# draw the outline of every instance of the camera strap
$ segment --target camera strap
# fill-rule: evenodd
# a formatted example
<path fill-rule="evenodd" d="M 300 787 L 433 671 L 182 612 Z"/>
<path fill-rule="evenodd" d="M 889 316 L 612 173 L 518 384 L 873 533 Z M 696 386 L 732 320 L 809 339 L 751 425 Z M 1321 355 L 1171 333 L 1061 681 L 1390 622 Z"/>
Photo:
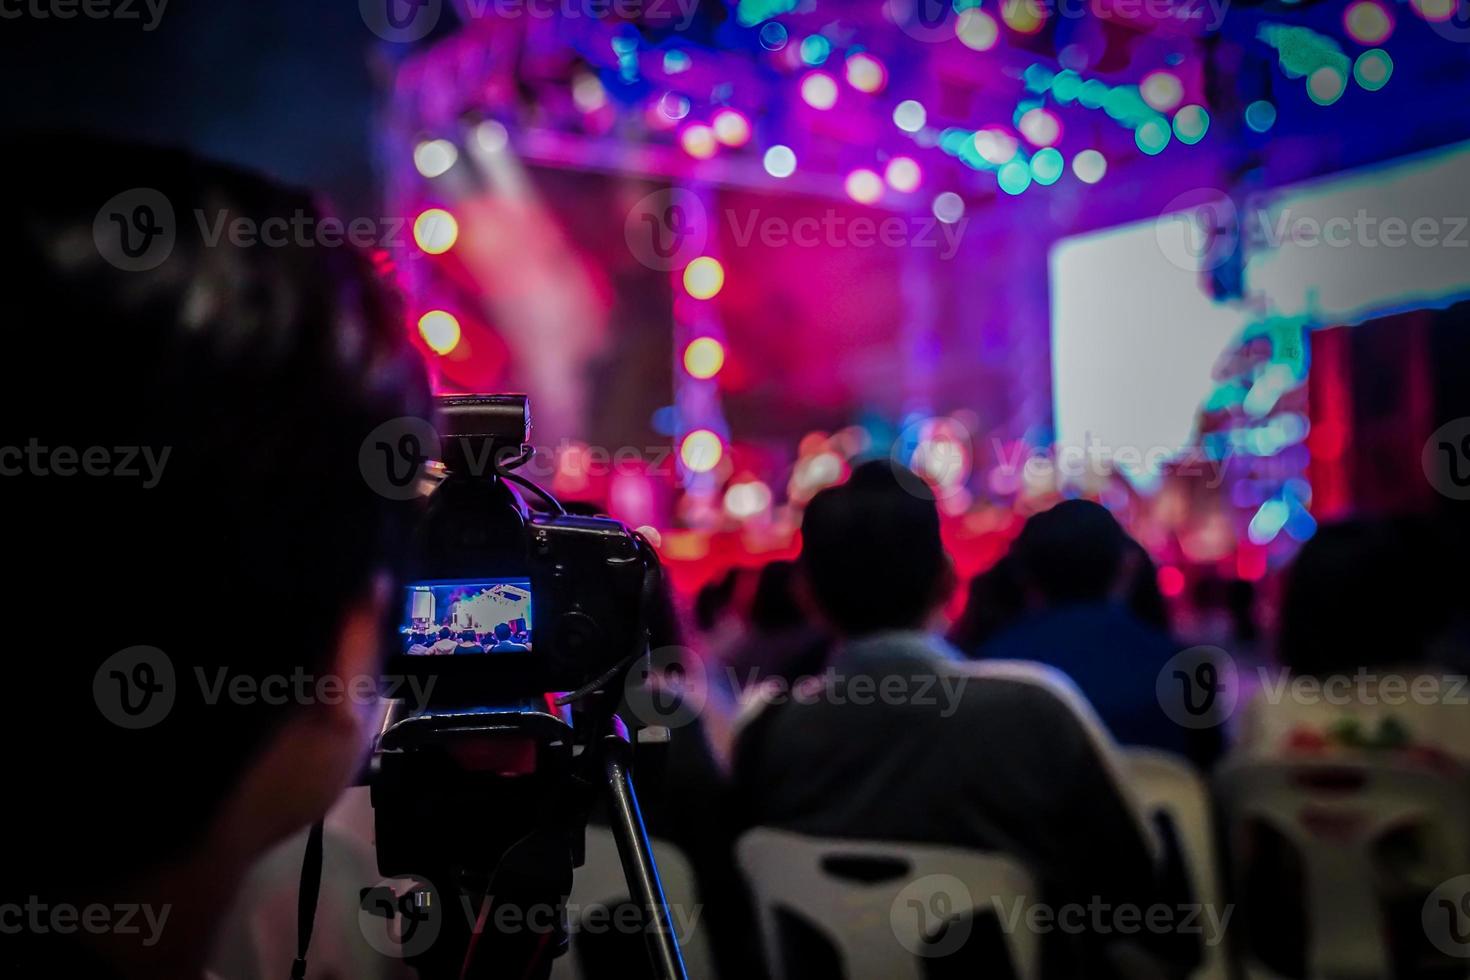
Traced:
<path fill-rule="evenodd" d="M 303 858 L 297 908 L 297 954 L 291 969 L 290 980 L 304 980 L 306 968 L 306 956 L 312 935 L 319 896 L 323 865 L 323 847 L 324 821 L 318 820 L 310 829 Z"/>

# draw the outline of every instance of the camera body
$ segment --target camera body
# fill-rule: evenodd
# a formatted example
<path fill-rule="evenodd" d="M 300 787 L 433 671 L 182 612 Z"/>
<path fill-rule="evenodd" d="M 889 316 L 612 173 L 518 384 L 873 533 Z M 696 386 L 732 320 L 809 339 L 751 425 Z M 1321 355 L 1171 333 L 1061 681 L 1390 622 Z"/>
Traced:
<path fill-rule="evenodd" d="M 408 591 L 403 619 L 395 628 L 389 674 L 431 680 L 430 704 L 456 706 L 504 704 L 549 692 L 576 691 L 592 683 L 644 649 L 643 607 L 658 572 L 657 558 L 647 544 L 617 520 L 530 511 L 514 487 L 510 468 L 523 460 L 531 421 L 525 395 L 440 396 L 437 428 L 445 478 L 427 497 L 404 567 Z M 409 654 L 414 636 L 435 640 L 429 650 L 440 655 Z"/>

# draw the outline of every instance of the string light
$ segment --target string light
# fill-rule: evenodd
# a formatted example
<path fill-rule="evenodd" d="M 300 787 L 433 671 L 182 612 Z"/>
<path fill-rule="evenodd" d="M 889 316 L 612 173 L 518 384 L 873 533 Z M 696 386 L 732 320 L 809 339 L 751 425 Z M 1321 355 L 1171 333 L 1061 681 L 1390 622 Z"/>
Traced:
<path fill-rule="evenodd" d="M 889 162 L 885 170 L 885 180 L 890 187 L 902 193 L 910 193 L 914 191 L 920 186 L 922 179 L 922 173 L 918 164 L 909 157 L 896 157 Z"/>
<path fill-rule="evenodd" d="M 684 269 L 682 279 L 685 290 L 691 297 L 701 300 L 711 299 L 719 293 L 724 285 L 725 275 L 723 267 L 717 259 L 709 256 L 701 256 L 691 261 Z"/>
<path fill-rule="evenodd" d="M 899 103 L 894 109 L 893 120 L 896 126 L 901 130 L 908 133 L 916 133 L 923 129 L 926 123 L 926 110 L 922 104 L 914 100 L 906 100 Z"/>
<path fill-rule="evenodd" d="M 802 99 L 811 107 L 823 111 L 831 109 L 836 104 L 838 92 L 836 84 L 830 75 L 823 72 L 811 72 L 804 77 L 799 85 Z"/>
<path fill-rule="evenodd" d="M 725 349 L 719 341 L 710 337 L 700 337 L 690 342 L 684 351 L 683 364 L 690 376 L 700 380 L 707 380 L 717 375 L 723 367 L 725 360 Z"/>
<path fill-rule="evenodd" d="M 427 345 L 436 353 L 442 355 L 449 354 L 459 343 L 462 335 L 460 323 L 456 317 L 444 310 L 432 310 L 422 315 L 418 322 L 418 328 L 421 336 Z"/>
<path fill-rule="evenodd" d="M 874 171 L 866 169 L 857 169 L 848 174 L 844 184 L 846 192 L 854 201 L 863 204 L 874 204 L 881 198 L 883 191 L 883 181 Z"/>
<path fill-rule="evenodd" d="M 713 470 L 720 462 L 723 457 L 723 442 L 717 434 L 707 429 L 697 429 L 687 434 L 681 443 L 680 450 L 680 459 L 688 470 L 695 473 L 704 473 Z"/>
<path fill-rule="evenodd" d="M 1103 154 L 1094 149 L 1086 149 L 1078 153 L 1074 158 L 1071 165 L 1074 175 L 1085 184 L 1096 184 L 1105 176 L 1107 168 L 1107 162 Z"/>
<path fill-rule="evenodd" d="M 789 177 L 795 171 L 797 163 L 795 153 L 788 147 L 780 144 L 770 147 L 763 156 L 763 167 L 769 175 L 779 178 Z"/>
<path fill-rule="evenodd" d="M 750 140 L 751 126 L 745 116 L 733 109 L 720 109 L 713 117 L 712 126 L 715 137 L 720 143 L 732 147 L 743 146 Z"/>
<path fill-rule="evenodd" d="M 879 92 L 887 85 L 887 71 L 879 60 L 866 53 L 857 53 L 849 57 L 846 62 L 846 79 L 853 88 L 865 93 L 872 94 Z"/>
<path fill-rule="evenodd" d="M 427 254 L 434 255 L 442 254 L 452 248 L 458 238 L 458 227 L 456 219 L 450 212 L 439 208 L 429 208 L 419 214 L 414 222 L 413 231 L 416 244 Z"/>
<path fill-rule="evenodd" d="M 712 128 L 704 124 L 696 123 L 688 126 L 681 132 L 680 137 L 681 147 L 692 157 L 703 160 L 714 156 L 718 148 L 718 142 Z"/>
<path fill-rule="evenodd" d="M 447 172 L 456 162 L 458 154 L 457 149 L 453 143 L 446 139 L 436 139 L 418 143 L 413 152 L 413 159 L 416 168 L 421 175 L 430 179 L 436 178 Z"/>
<path fill-rule="evenodd" d="M 973 50 L 984 52 L 994 47 L 999 37 L 999 26 L 993 17 L 976 6 L 960 12 L 956 20 L 955 29 L 956 37 L 967 47 Z"/>

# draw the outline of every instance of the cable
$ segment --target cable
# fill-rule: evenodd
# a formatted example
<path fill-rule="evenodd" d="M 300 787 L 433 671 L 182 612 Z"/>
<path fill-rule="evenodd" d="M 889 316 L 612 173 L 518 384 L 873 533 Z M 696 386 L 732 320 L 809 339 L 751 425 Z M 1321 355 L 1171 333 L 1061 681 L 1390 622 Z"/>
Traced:
<path fill-rule="evenodd" d="M 304 980 L 306 968 L 306 957 L 312 936 L 319 896 L 323 865 L 323 846 L 324 822 L 319 820 L 312 826 L 307 839 L 302 866 L 300 886 L 298 894 L 297 925 L 298 934 L 297 955 L 291 967 L 290 980 Z"/>
<path fill-rule="evenodd" d="M 549 491 L 527 478 L 511 472 L 529 462 L 535 454 L 534 446 L 523 445 L 519 456 L 503 463 L 497 459 L 494 464 L 497 475 L 503 479 L 516 484 L 535 493 L 547 502 L 560 515 L 564 516 L 568 513 L 562 503 Z"/>

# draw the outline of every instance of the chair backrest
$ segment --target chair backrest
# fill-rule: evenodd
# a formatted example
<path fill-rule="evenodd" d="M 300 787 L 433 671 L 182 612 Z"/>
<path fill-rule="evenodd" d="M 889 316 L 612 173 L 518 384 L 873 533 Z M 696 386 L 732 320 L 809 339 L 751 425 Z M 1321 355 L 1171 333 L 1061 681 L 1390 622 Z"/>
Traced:
<path fill-rule="evenodd" d="M 757 902 L 769 973 L 778 980 L 788 975 L 781 951 L 778 911 L 793 914 L 823 934 L 837 950 L 846 978 L 882 978 L 886 980 L 922 980 L 921 956 L 953 952 L 943 937 L 946 923 L 990 915 L 1034 901 L 1037 892 L 1033 877 L 1018 863 L 1008 857 L 953 848 L 900 843 L 817 838 L 761 827 L 745 834 L 737 843 L 737 859 Z M 1010 929 L 1004 933 L 1014 975 L 1024 980 L 1038 977 L 1038 936 L 1029 929 Z M 877 880 L 842 875 L 834 870 L 855 863 L 892 867 L 895 873 Z"/>
<path fill-rule="evenodd" d="M 1425 873 L 1443 878 L 1463 874 L 1470 866 L 1470 782 L 1439 770 L 1373 756 L 1346 754 L 1319 759 L 1249 761 L 1225 765 L 1215 781 L 1232 851 L 1236 854 L 1249 826 L 1262 823 L 1287 841 L 1300 855 L 1310 936 L 1306 959 L 1308 977 L 1385 977 L 1393 975 L 1382 916 L 1374 848 L 1390 831 L 1415 826 L 1425 828 L 1430 852 L 1424 857 L 1436 866 Z M 1230 862 L 1239 881 L 1247 870 L 1238 856 Z"/>
<path fill-rule="evenodd" d="M 1211 800 L 1206 783 L 1187 760 L 1163 751 L 1139 748 L 1124 748 L 1123 753 L 1136 799 L 1149 817 L 1165 816 L 1173 829 L 1193 901 L 1215 910 L 1216 916 L 1205 917 L 1205 921 L 1222 921 L 1224 899 L 1221 885 Z M 1192 980 L 1225 980 L 1229 977 L 1228 950 L 1224 936 L 1204 935 L 1201 964 L 1191 975 Z"/>
<path fill-rule="evenodd" d="M 682 851 L 666 841 L 653 839 L 652 851 L 688 974 L 691 978 L 714 978 L 715 974 L 708 939 L 700 922 L 702 912 L 692 866 Z M 631 899 L 614 836 L 608 828 L 594 825 L 587 828 L 585 863 L 574 871 L 572 891 L 568 899 L 569 920 L 581 919 L 590 909 L 613 908 Z M 577 921 L 571 921 L 572 940 L 570 952 L 554 961 L 551 980 L 580 980 L 585 974 L 579 955 L 577 937 L 582 927 Z M 586 927 L 592 928 L 592 917 L 588 916 Z M 607 916 L 599 912 L 600 919 L 605 924 Z M 644 955 L 640 942 L 637 955 Z"/>

